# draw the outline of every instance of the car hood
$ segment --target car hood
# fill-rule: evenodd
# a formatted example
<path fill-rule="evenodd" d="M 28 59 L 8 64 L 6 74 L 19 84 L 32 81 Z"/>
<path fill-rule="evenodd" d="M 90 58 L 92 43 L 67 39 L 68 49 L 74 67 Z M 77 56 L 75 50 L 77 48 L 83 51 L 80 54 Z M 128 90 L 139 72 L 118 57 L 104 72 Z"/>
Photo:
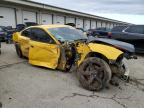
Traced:
<path fill-rule="evenodd" d="M 91 43 L 91 42 L 94 43 L 98 43 L 107 44 L 117 48 L 117 49 L 128 52 L 132 53 L 136 52 L 135 51 L 134 45 L 128 43 L 115 40 L 111 39 L 101 38 L 94 38 L 96 37 L 89 36 L 88 38 L 88 42 Z"/>

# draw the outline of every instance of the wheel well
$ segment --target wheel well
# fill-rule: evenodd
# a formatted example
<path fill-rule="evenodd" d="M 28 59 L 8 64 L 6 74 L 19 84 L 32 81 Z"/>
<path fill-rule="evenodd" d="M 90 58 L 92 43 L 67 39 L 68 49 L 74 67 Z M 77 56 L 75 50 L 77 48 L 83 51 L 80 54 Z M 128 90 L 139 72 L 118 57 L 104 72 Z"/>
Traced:
<path fill-rule="evenodd" d="M 109 62 L 108 58 L 101 54 L 96 52 L 90 52 L 86 57 L 86 58 L 89 57 L 96 57 L 100 58 L 104 60 L 108 63 L 109 63 Z"/>

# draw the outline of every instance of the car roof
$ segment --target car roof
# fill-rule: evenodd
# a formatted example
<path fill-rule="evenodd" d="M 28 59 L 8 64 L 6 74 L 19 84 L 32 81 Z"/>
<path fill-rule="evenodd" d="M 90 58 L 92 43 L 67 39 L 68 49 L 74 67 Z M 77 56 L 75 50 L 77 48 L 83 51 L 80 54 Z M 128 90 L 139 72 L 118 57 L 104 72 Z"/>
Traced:
<path fill-rule="evenodd" d="M 47 29 L 50 28 L 55 28 L 59 27 L 57 28 L 62 27 L 70 27 L 72 26 L 64 25 L 52 24 L 50 25 L 43 25 L 31 26 L 28 28 L 35 27 Z"/>

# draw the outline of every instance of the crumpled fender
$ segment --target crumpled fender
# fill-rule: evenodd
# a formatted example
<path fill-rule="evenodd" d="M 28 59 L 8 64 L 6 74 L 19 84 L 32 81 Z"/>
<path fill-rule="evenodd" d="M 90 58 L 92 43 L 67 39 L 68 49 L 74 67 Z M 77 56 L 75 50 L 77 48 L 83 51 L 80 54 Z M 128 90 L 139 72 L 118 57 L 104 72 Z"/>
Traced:
<path fill-rule="evenodd" d="M 122 51 L 115 48 L 111 46 L 101 44 L 93 43 L 89 43 L 88 45 L 92 52 L 96 52 L 101 54 L 104 55 L 107 59 L 111 60 L 115 60 L 122 54 L 124 53 Z"/>

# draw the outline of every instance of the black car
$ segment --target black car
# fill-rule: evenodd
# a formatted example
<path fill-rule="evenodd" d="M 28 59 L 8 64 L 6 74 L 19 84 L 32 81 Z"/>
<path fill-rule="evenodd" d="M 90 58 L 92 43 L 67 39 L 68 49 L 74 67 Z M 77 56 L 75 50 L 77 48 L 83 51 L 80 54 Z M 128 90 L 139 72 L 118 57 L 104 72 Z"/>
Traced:
<path fill-rule="evenodd" d="M 129 26 L 123 25 L 125 26 L 117 26 L 113 27 L 106 37 L 108 36 L 110 39 L 112 36 L 113 34 L 113 36 L 122 32 L 124 32 L 122 31 L 128 27 Z"/>
<path fill-rule="evenodd" d="M 110 31 L 110 29 L 105 27 L 100 27 L 102 28 L 90 29 L 88 31 L 88 35 L 91 36 L 105 37 L 107 37 L 107 36 Z"/>
<path fill-rule="evenodd" d="M 128 26 L 121 26 L 115 27 L 110 31 L 112 32 L 108 34 L 108 37 L 114 39 L 130 43 L 134 45 L 136 50 L 136 53 L 144 53 L 144 25 L 132 25 Z"/>
<path fill-rule="evenodd" d="M 39 25 L 37 23 L 33 22 L 25 22 L 25 24 L 17 24 L 16 27 L 16 31 L 18 32 L 26 28 L 26 27 Z"/>
<path fill-rule="evenodd" d="M 6 32 L 5 41 L 7 43 L 12 43 L 12 36 L 15 31 L 15 28 L 12 28 L 12 26 L 8 26 L 4 28 Z"/>

